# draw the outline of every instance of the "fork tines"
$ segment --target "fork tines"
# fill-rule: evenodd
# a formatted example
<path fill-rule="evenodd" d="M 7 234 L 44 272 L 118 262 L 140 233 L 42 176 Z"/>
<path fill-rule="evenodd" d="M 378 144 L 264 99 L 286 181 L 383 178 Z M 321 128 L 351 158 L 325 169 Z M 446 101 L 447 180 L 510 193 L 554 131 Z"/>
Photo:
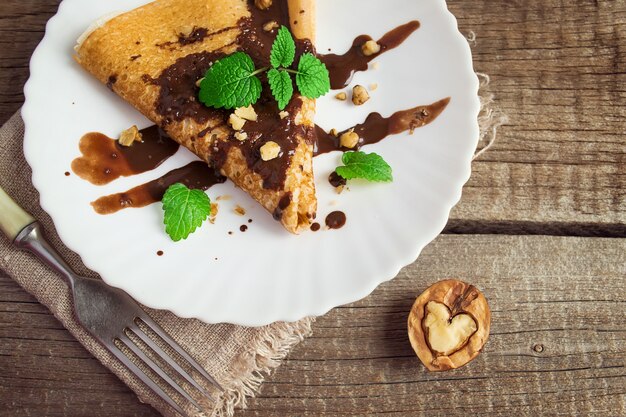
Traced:
<path fill-rule="evenodd" d="M 155 322 L 143 313 L 133 324 L 125 328 L 125 332 L 115 338 L 118 343 L 112 342 L 108 349 L 143 382 L 180 414 L 187 415 L 183 408 L 176 402 L 174 398 L 148 375 L 128 354 L 130 352 L 161 378 L 163 382 L 198 409 L 203 410 L 202 406 L 195 400 L 189 392 L 160 366 L 156 360 L 160 360 L 174 371 L 177 376 L 197 390 L 202 396 L 214 401 L 214 397 L 201 385 L 175 359 L 155 342 L 141 327 L 146 326 L 149 331 L 153 332 L 174 352 L 181 357 L 190 365 L 192 370 L 196 372 L 206 379 L 210 385 L 222 391 L 222 387 L 195 360 Z M 151 355 L 146 354 L 142 349 L 146 346 L 151 350 Z M 136 339 L 142 342 L 137 343 Z"/>

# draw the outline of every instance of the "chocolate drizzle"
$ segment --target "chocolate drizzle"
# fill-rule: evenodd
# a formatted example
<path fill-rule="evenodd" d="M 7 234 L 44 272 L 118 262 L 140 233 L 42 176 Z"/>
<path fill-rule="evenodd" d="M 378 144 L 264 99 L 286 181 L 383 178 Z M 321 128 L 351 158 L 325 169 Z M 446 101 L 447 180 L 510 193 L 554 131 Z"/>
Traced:
<path fill-rule="evenodd" d="M 118 141 L 112 139 L 101 133 L 94 132 L 84 135 L 79 142 L 79 146 L 82 156 L 75 159 L 71 165 L 72 171 L 80 177 L 96 185 L 104 185 L 120 177 L 134 175 L 152 170 L 157 167 L 164 161 L 176 153 L 179 147 L 177 143 L 168 138 L 162 130 L 155 126 L 140 130 L 143 142 L 135 142 L 129 147 L 119 145 Z"/>
<path fill-rule="evenodd" d="M 169 186 L 175 183 L 184 183 L 188 188 L 206 190 L 213 185 L 225 182 L 226 178 L 217 173 L 205 163 L 201 161 L 195 161 L 181 168 L 171 171 L 159 178 L 131 189 L 127 191 L 102 197 L 91 203 L 95 211 L 100 214 L 111 214 L 126 208 L 135 207 L 133 208 L 143 207 L 161 200 L 165 192 Z"/>
<path fill-rule="evenodd" d="M 419 21 L 412 21 L 408 23 L 400 26 L 385 34 L 382 38 L 377 41 L 381 48 L 378 53 L 368 56 L 363 53 L 361 48 L 368 40 L 373 40 L 371 36 L 367 35 L 361 35 L 354 40 L 351 48 L 345 53 L 341 55 L 333 54 L 318 54 L 318 57 L 325 63 L 330 75 L 332 89 L 340 89 L 346 87 L 350 82 L 354 74 L 359 71 L 364 71 L 368 69 L 368 63 L 382 54 L 397 47 L 401 44 L 414 32 L 420 27 Z"/>
<path fill-rule="evenodd" d="M 334 151 L 346 151 L 357 150 L 366 145 L 379 142 L 388 136 L 407 131 L 413 132 L 413 130 L 426 125 L 433 121 L 440 115 L 450 102 L 450 98 L 445 98 L 427 106 L 419 106 L 406 110 L 397 112 L 386 118 L 379 113 L 370 113 L 364 122 L 344 131 L 335 136 L 328 133 L 322 128 L 316 125 L 316 134 L 317 138 L 314 153 L 315 156 Z M 352 129 L 358 134 L 360 139 L 354 149 L 346 148 L 341 146 L 339 142 L 339 138 L 341 134 Z"/>
<path fill-rule="evenodd" d="M 201 125 L 215 118 L 220 118 L 226 121 L 226 111 L 208 108 L 197 100 L 199 89 L 195 83 L 204 76 L 208 68 L 217 60 L 224 57 L 225 53 L 218 52 L 203 52 L 191 54 L 178 59 L 174 64 L 164 70 L 158 78 L 152 78 L 146 75 L 143 77 L 144 81 L 160 87 L 159 95 L 155 107 L 156 112 L 163 117 L 162 123 L 163 127 L 175 121 L 180 122 L 187 118 L 191 118 Z"/>
<path fill-rule="evenodd" d="M 330 229 L 338 229 L 344 226 L 346 222 L 346 214 L 341 211 L 333 211 L 326 217 L 325 222 L 326 226 Z"/>

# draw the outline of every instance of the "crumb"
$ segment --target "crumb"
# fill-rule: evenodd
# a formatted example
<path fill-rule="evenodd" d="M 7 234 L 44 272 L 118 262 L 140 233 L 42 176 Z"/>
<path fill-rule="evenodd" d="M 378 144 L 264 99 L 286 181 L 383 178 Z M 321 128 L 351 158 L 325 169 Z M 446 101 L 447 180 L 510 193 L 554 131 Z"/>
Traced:
<path fill-rule="evenodd" d="M 380 63 L 378 62 L 373 62 L 371 65 L 372 69 L 377 70 L 380 68 Z"/>
<path fill-rule="evenodd" d="M 378 89 L 378 84 L 376 83 L 371 83 L 369 87 L 370 91 L 374 91 Z"/>
<path fill-rule="evenodd" d="M 267 141 L 260 149 L 261 159 L 264 161 L 272 160 L 278 157 L 281 151 L 280 146 L 276 142 L 272 141 Z"/>
<path fill-rule="evenodd" d="M 234 209 L 234 211 L 237 215 L 244 216 L 246 214 L 246 210 L 242 207 L 238 205 L 236 205 Z"/>
<path fill-rule="evenodd" d="M 347 94 L 345 92 L 341 92 L 337 94 L 336 93 L 335 97 L 337 100 L 344 101 L 347 99 Z"/>
<path fill-rule="evenodd" d="M 216 223 L 215 222 L 215 220 L 219 210 L 219 205 L 216 203 L 211 203 L 211 213 L 209 217 L 209 222 L 212 224 Z"/>
<path fill-rule="evenodd" d="M 228 195 L 224 195 L 222 196 L 218 196 L 216 199 L 216 201 L 228 201 L 232 199 L 232 196 Z"/>
<path fill-rule="evenodd" d="M 263 25 L 263 30 L 267 32 L 270 32 L 276 29 L 280 26 L 277 22 L 272 20 L 268 22 Z"/>
<path fill-rule="evenodd" d="M 370 40 L 369 40 L 362 45 L 361 49 L 364 55 L 367 56 L 371 56 L 376 54 L 380 52 L 381 48 L 381 47 L 376 41 Z"/>
<path fill-rule="evenodd" d="M 359 106 L 367 102 L 370 98 L 369 94 L 365 88 L 366 87 L 364 87 L 360 85 L 356 85 L 353 89 L 353 93 L 352 100 L 353 104 Z"/>

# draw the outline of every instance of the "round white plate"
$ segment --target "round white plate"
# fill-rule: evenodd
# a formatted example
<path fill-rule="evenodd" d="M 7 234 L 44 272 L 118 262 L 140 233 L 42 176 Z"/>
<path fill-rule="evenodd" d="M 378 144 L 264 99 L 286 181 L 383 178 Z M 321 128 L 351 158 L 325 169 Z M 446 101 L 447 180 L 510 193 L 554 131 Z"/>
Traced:
<path fill-rule="evenodd" d="M 147 2 L 143 0 L 63 0 L 56 16 L 49 21 L 44 38 L 31 59 L 31 76 L 25 88 L 26 101 L 22 113 L 26 124 L 25 155 L 33 170 L 33 183 L 40 193 L 42 206 L 52 217 L 59 234 L 66 245 L 80 255 L 87 266 L 100 274 L 107 283 L 123 289 L 144 305 L 212 323 L 221 322 L 258 326 L 280 320 L 293 321 L 311 315 L 322 315 L 331 308 L 365 297 L 379 284 L 396 276 L 400 268 L 414 261 L 424 246 L 440 233 L 470 174 L 470 162 L 478 140 L 478 82 L 473 70 L 470 50 L 444 0 L 318 1 L 318 51 L 344 53 L 355 37 L 366 32 L 376 39 L 397 26 L 417 18 L 423 25 L 402 45 L 378 58 L 379 68 L 357 74 L 351 84 L 379 84 L 370 101 L 361 107 L 335 100 L 332 92 L 318 102 L 318 125 L 341 130 L 364 120 L 374 110 L 386 115 L 451 96 L 451 103 L 435 122 L 410 134 L 399 134 L 363 150 L 381 154 L 394 169 L 393 184 L 352 183 L 349 190 L 337 195 L 326 179 L 340 162 L 340 152 L 316 157 L 314 165 L 319 203 L 318 220 L 322 225 L 326 215 L 335 210 L 345 211 L 348 223 L 341 229 L 291 235 L 253 200 L 229 183 L 213 187 L 207 192 L 212 199 L 229 194 L 233 199 L 220 202 L 216 224 L 205 224 L 185 241 L 173 243 L 163 230 L 161 204 L 101 216 L 95 213 L 89 203 L 101 196 L 125 190 L 155 178 L 195 158 L 184 149 L 156 170 L 97 187 L 73 175 L 65 177 L 72 160 L 79 155 L 78 141 L 85 132 L 100 131 L 114 137 L 130 125 L 148 126 L 150 122 L 84 71 L 72 60 L 72 49 L 78 36 L 96 19 L 111 12 L 129 10 Z M 232 211 L 237 204 L 247 209 L 245 218 Z M 250 218 L 254 220 L 244 234 L 238 228 Z"/>

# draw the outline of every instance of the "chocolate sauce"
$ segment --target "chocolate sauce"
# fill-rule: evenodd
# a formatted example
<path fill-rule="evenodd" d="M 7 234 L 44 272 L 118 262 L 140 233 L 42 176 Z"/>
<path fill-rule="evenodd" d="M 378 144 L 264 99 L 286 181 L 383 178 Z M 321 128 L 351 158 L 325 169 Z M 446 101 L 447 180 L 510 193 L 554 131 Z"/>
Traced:
<path fill-rule="evenodd" d="M 215 119 L 225 122 L 227 115 L 226 111 L 208 108 L 197 100 L 199 88 L 195 83 L 204 76 L 208 68 L 216 61 L 225 56 L 223 52 L 216 52 L 203 52 L 191 54 L 176 60 L 174 64 L 164 70 L 158 78 L 152 78 L 146 75 L 142 78 L 146 82 L 160 87 L 159 95 L 156 102 L 156 112 L 163 117 L 163 128 L 174 121 L 180 122 L 188 117 L 200 124 L 203 124 Z"/>
<path fill-rule="evenodd" d="M 258 116 L 257 122 L 248 122 L 244 128 L 249 138 L 243 142 L 234 139 L 234 132 L 227 138 L 219 137 L 215 144 L 210 163 L 219 170 L 226 161 L 231 148 L 238 147 L 246 159 L 249 168 L 262 177 L 264 189 L 282 190 L 291 159 L 301 139 L 313 144 L 314 130 L 306 126 L 298 125 L 294 121 L 302 106 L 302 101 L 295 96 L 285 110 L 290 116 L 281 120 L 277 105 L 270 92 L 266 77 L 264 73 L 259 77 L 264 85 L 262 97 L 254 106 Z M 168 124 L 190 118 L 200 124 L 213 123 L 201 132 L 198 137 L 203 137 L 216 128 L 225 124 L 232 110 L 208 108 L 197 100 L 199 89 L 196 85 L 197 80 L 201 79 L 212 64 L 227 55 L 221 51 L 190 54 L 178 59 L 174 64 L 164 70 L 160 76 L 155 79 L 144 75 L 144 81 L 160 87 L 159 97 L 156 102 L 156 112 L 164 118 L 161 123 L 165 129 Z M 240 33 L 236 41 L 237 49 L 248 53 L 252 58 L 257 68 L 268 66 L 271 48 L 276 36 L 276 30 L 269 32 L 262 29 L 268 21 L 275 21 L 280 25 L 289 26 L 289 9 L 287 0 L 275 0 L 267 10 L 260 10 L 254 5 L 254 1 L 249 0 L 250 17 L 243 18 L 237 23 Z M 277 158 L 269 161 L 261 161 L 259 149 L 270 139 L 280 145 L 282 151 Z M 310 40 L 296 40 L 298 57 L 303 52 L 315 52 Z M 191 39 L 195 42 L 212 35 L 203 31 L 193 30 L 190 36 L 183 38 L 179 36 L 179 43 L 183 40 Z M 235 28 L 227 28 L 223 31 Z"/>
<path fill-rule="evenodd" d="M 184 183 L 188 188 L 206 190 L 216 184 L 225 182 L 226 178 L 218 174 L 205 163 L 201 161 L 195 161 L 181 168 L 171 171 L 159 178 L 131 189 L 125 192 L 110 195 L 102 197 L 91 203 L 95 211 L 100 214 L 111 214 L 126 208 L 137 208 L 146 206 L 155 202 L 161 201 L 162 197 L 169 186 L 175 183 Z"/>
<path fill-rule="evenodd" d="M 198 42 L 202 42 L 206 38 L 215 36 L 230 30 L 232 30 L 236 27 L 228 27 L 218 30 L 214 32 L 209 32 L 207 28 L 199 27 L 194 27 L 190 32 L 186 34 L 181 32 L 177 35 L 178 39 L 175 41 L 170 41 L 156 44 L 157 47 L 162 48 L 168 48 L 172 50 L 176 50 L 176 45 L 185 46 L 193 44 Z"/>
<path fill-rule="evenodd" d="M 82 156 L 75 159 L 71 165 L 72 171 L 80 177 L 96 185 L 104 185 L 120 177 L 133 175 L 149 171 L 157 167 L 178 150 L 179 145 L 167 137 L 156 125 L 140 130 L 143 142 L 135 142 L 130 146 L 122 146 L 118 142 L 101 133 L 94 132 L 84 135 L 79 142 L 79 146 Z"/>
<path fill-rule="evenodd" d="M 246 225 L 241 225 L 240 227 L 240 231 L 242 232 L 246 232 L 248 228 L 248 226 Z"/>
<path fill-rule="evenodd" d="M 117 82 L 117 76 L 118 75 L 114 74 L 110 76 L 109 77 L 106 84 L 107 88 L 108 88 L 111 90 L 113 89 L 113 85 Z"/>
<path fill-rule="evenodd" d="M 333 171 L 329 176 L 329 183 L 334 187 L 339 187 L 344 186 L 347 184 L 347 180 L 339 175 L 338 175 L 336 171 Z"/>
<path fill-rule="evenodd" d="M 287 192 L 280 200 L 277 207 L 275 209 L 273 214 L 273 218 L 278 221 L 282 218 L 282 215 L 285 209 L 291 204 L 292 198 L 291 192 Z"/>
<path fill-rule="evenodd" d="M 378 113 L 370 113 L 364 122 L 344 131 L 336 136 L 330 134 L 320 127 L 316 125 L 316 131 L 317 139 L 314 151 L 314 156 L 334 151 L 348 151 L 357 150 L 366 145 L 377 143 L 389 136 L 407 131 L 413 132 L 413 130 L 426 125 L 433 121 L 440 115 L 450 102 L 450 98 L 445 98 L 427 106 L 419 106 L 406 110 L 397 112 L 386 118 Z M 351 129 L 359 135 L 360 139 L 354 149 L 346 148 L 341 146 L 339 142 L 339 136 Z"/>
<path fill-rule="evenodd" d="M 333 211 L 326 217 L 325 222 L 326 226 L 332 229 L 338 229 L 344 226 L 346 222 L 346 216 L 344 212 L 338 211 Z"/>
<path fill-rule="evenodd" d="M 315 222 L 311 224 L 310 229 L 311 231 L 315 232 L 319 231 L 321 227 L 319 223 Z"/>
<path fill-rule="evenodd" d="M 162 250 L 158 250 L 160 251 L 157 251 L 157 255 L 159 256 L 163 256 L 164 252 Z"/>
<path fill-rule="evenodd" d="M 70 176 L 71 175 L 70 172 L 65 172 L 64 175 L 66 176 Z"/>
<path fill-rule="evenodd" d="M 367 41 L 373 40 L 371 36 L 367 35 L 361 35 L 354 40 L 351 48 L 345 53 L 341 55 L 333 54 L 317 54 L 321 61 L 325 63 L 330 74 L 331 86 L 332 89 L 340 89 L 346 87 L 350 82 L 355 72 L 360 71 L 364 71 L 368 69 L 368 63 L 382 54 L 397 47 L 401 44 L 414 32 L 420 27 L 419 21 L 412 21 L 394 29 L 386 34 L 376 42 L 382 47 L 378 53 L 368 56 L 364 55 L 361 48 Z"/>

